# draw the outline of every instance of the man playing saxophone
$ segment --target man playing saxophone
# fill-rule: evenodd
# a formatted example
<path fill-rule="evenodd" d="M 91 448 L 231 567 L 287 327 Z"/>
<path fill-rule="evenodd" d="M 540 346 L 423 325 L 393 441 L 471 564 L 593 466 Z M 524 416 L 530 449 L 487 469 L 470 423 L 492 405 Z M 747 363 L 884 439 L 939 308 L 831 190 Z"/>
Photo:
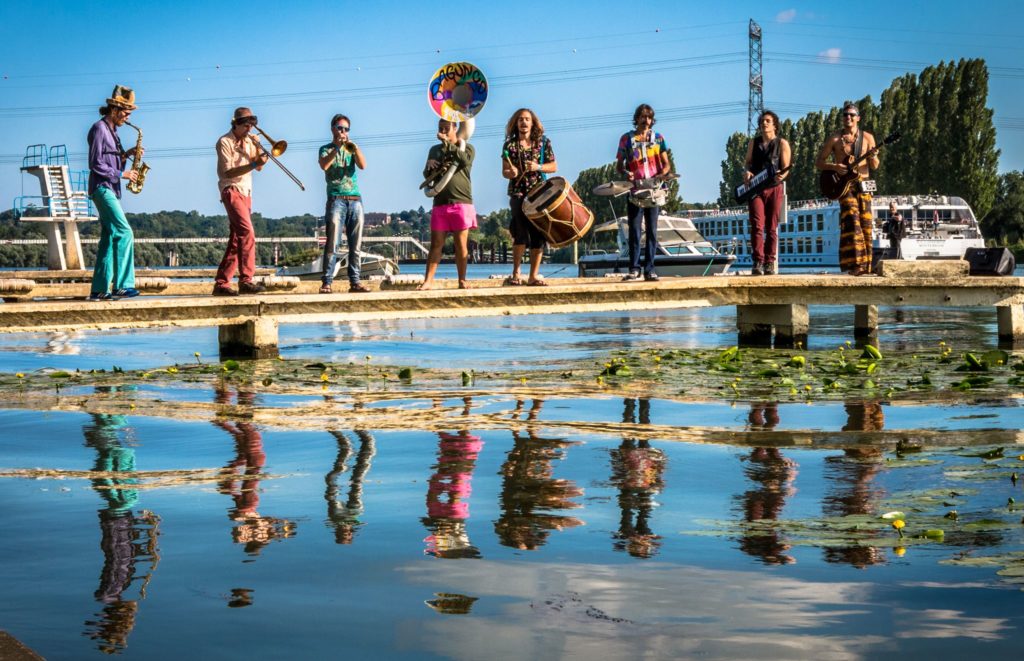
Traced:
<path fill-rule="evenodd" d="M 89 169 L 88 193 L 97 210 L 101 229 L 89 299 L 95 301 L 111 300 L 117 297 L 132 297 L 140 295 L 135 286 L 134 257 L 134 235 L 120 205 L 122 178 L 135 183 L 138 173 L 134 168 L 124 169 L 129 157 L 140 163 L 144 151 L 140 145 L 127 151 L 123 149 L 116 129 L 125 124 L 136 106 L 134 90 L 117 84 L 103 107 L 99 109 L 101 119 L 92 126 L 88 134 L 89 153 L 88 157 Z"/>
<path fill-rule="evenodd" d="M 216 146 L 217 156 L 218 187 L 229 220 L 229 239 L 225 254 L 219 266 L 212 294 L 216 296 L 236 296 L 240 293 L 257 294 L 265 291 L 265 286 L 253 281 L 255 270 L 255 234 L 251 219 L 252 170 L 261 170 L 269 159 L 268 153 L 257 145 L 256 138 L 249 133 L 257 124 L 257 118 L 248 107 L 239 107 L 234 112 L 231 129 L 219 139 Z M 237 269 L 239 276 L 239 291 L 230 288 L 230 283 Z"/>

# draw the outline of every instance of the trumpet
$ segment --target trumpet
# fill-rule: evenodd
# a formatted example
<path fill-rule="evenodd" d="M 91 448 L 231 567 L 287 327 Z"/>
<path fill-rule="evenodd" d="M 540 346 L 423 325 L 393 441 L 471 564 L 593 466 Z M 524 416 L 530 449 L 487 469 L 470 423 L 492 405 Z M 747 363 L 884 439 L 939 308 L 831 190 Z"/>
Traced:
<path fill-rule="evenodd" d="M 252 135 L 250 136 L 258 149 L 264 153 L 295 183 L 299 186 L 301 190 L 305 191 L 305 186 L 284 164 L 279 161 L 277 157 L 283 154 L 287 149 L 288 144 L 285 140 L 275 141 L 261 129 L 257 126 L 254 126 L 255 130 L 261 134 L 272 146 L 269 151 L 263 146 L 258 137 Z"/>

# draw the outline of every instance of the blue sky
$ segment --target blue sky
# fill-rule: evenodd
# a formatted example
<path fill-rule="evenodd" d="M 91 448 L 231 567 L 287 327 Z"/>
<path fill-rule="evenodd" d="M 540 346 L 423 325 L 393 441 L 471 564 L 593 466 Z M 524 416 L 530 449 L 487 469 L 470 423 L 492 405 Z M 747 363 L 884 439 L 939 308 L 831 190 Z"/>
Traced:
<path fill-rule="evenodd" d="M 726 137 L 747 127 L 747 23 L 751 17 L 763 27 L 765 105 L 790 118 L 869 94 L 876 99 L 894 77 L 949 59 L 984 57 L 991 70 L 989 105 L 995 110 L 1001 171 L 1024 169 L 1024 31 L 1015 2 L 986 2 L 594 2 L 438 3 L 416 2 L 141 2 L 3 2 L 0 12 L 0 205 L 7 207 L 18 194 L 38 195 L 38 184 L 18 171 L 26 144 L 67 144 L 74 167 L 85 168 L 86 133 L 115 82 L 136 88 L 139 107 L 131 120 L 143 129 L 150 172 L 142 195 L 126 195 L 126 211 L 178 209 L 220 214 L 213 147 L 237 105 L 252 106 L 268 134 L 291 145 L 281 160 L 307 185 L 304 193 L 271 165 L 256 175 L 253 209 L 271 217 L 305 213 L 322 214 L 326 188 L 316 162 L 316 147 L 330 139 L 328 121 L 335 112 L 347 113 L 369 164 L 359 179 L 368 211 L 395 211 L 430 204 L 418 189 L 425 153 L 433 142 L 435 118 L 425 102 L 428 77 L 447 61 L 470 61 L 482 68 L 492 87 L 473 140 L 478 154 L 473 176 L 477 210 L 484 214 L 507 205 L 499 155 L 503 126 L 516 107 L 532 107 L 547 126 L 563 177 L 574 180 L 580 170 L 609 162 L 638 102 L 651 103 L 682 175 L 680 192 L 687 201 L 715 200 Z M 125 127 L 122 140 L 134 145 L 134 132 Z"/>

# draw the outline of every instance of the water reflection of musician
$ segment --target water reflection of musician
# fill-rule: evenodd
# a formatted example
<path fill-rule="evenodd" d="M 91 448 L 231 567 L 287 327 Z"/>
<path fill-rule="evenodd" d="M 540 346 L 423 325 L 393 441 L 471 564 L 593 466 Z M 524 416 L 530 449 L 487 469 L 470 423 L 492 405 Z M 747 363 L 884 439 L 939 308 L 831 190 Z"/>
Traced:
<path fill-rule="evenodd" d="M 104 605 L 96 620 L 86 620 L 86 635 L 98 641 L 98 650 L 108 654 L 118 653 L 127 646 L 127 640 L 134 627 L 140 601 L 146 597 L 146 589 L 160 556 L 157 544 L 159 517 L 144 510 L 138 513 L 132 510 L 138 503 L 138 491 L 132 487 L 138 482 L 121 474 L 135 472 L 135 457 L 130 438 L 131 429 L 123 415 L 92 414 L 92 423 L 84 428 L 85 443 L 98 453 L 93 470 L 104 477 L 95 477 L 91 482 L 94 489 L 104 500 L 106 507 L 98 511 L 101 531 L 101 547 L 105 558 L 95 599 Z M 137 561 L 151 563 L 139 591 L 138 599 L 124 599 L 124 593 L 135 579 Z"/>
<path fill-rule="evenodd" d="M 363 481 L 371 466 L 371 461 L 375 454 L 375 438 L 366 430 L 355 430 L 355 434 L 359 441 L 359 446 L 349 480 L 350 485 L 347 497 L 343 499 L 338 480 L 348 469 L 347 463 L 353 454 L 352 443 L 344 433 L 339 431 L 330 431 L 338 443 L 338 453 L 333 468 L 325 477 L 326 486 L 325 497 L 327 503 L 328 523 L 334 530 L 336 544 L 352 544 L 357 529 L 364 524 L 360 519 L 364 511 L 362 496 L 363 490 Z"/>
<path fill-rule="evenodd" d="M 782 182 L 788 175 L 787 169 L 791 160 L 790 143 L 777 134 L 779 127 L 779 116 L 771 110 L 764 110 L 758 118 L 759 134 L 749 141 L 745 161 L 744 183 L 749 184 L 754 176 L 771 167 L 776 173 L 771 181 L 748 201 L 750 231 L 751 237 L 752 275 L 772 275 L 777 273 L 778 228 L 784 196 Z"/>
<path fill-rule="evenodd" d="M 540 438 L 536 434 L 534 428 L 529 426 L 525 439 L 517 429 L 512 431 L 514 444 L 500 470 L 502 476 L 501 515 L 495 523 L 495 531 L 503 545 L 523 550 L 534 550 L 544 545 L 551 531 L 583 525 L 580 519 L 553 513 L 580 507 L 573 499 L 583 495 L 583 490 L 570 480 L 553 478 L 553 461 L 563 459 L 567 448 L 578 443 L 561 439 Z M 535 419 L 542 405 L 542 400 L 534 400 L 528 415 L 530 420 Z M 517 403 L 516 412 L 522 411 L 523 403 L 520 399 Z"/>
<path fill-rule="evenodd" d="M 745 459 L 744 475 L 758 487 L 747 491 L 737 498 L 745 521 L 778 520 L 787 497 L 798 491 L 792 487 L 797 475 L 797 465 L 774 447 L 755 447 Z M 758 529 L 752 534 L 743 534 L 739 540 L 739 548 L 744 553 L 758 558 L 767 565 L 788 565 L 798 561 L 785 553 L 790 546 L 776 531 Z"/>
<path fill-rule="evenodd" d="M 260 479 L 266 460 L 261 434 L 254 423 L 240 419 L 230 419 L 222 413 L 212 423 L 229 434 L 234 438 L 236 456 L 220 471 L 223 477 L 218 486 L 218 492 L 232 497 L 235 506 L 228 510 L 228 517 L 236 523 L 232 530 L 232 537 L 235 543 L 244 544 L 245 552 L 255 556 L 272 541 L 294 536 L 294 524 L 287 520 L 263 516 L 258 512 Z M 226 406 L 232 404 L 233 393 L 239 416 L 250 416 L 255 393 L 247 391 L 230 392 L 224 384 L 218 384 L 215 397 L 215 403 Z"/>
<path fill-rule="evenodd" d="M 480 551 L 470 543 L 466 525 L 469 515 L 469 498 L 471 494 L 471 480 L 476 460 L 484 442 L 479 438 L 462 429 L 456 434 L 439 432 L 438 462 L 432 467 L 434 471 L 428 482 L 428 490 L 426 498 L 427 516 L 421 520 L 431 533 L 424 541 L 427 543 L 426 554 L 442 558 L 480 558 Z"/>
<path fill-rule="evenodd" d="M 505 139 L 502 149 L 502 176 L 509 180 L 508 188 L 511 216 L 509 229 L 513 242 L 512 274 L 507 282 L 514 285 L 522 284 L 520 276 L 521 261 L 528 246 L 530 253 L 530 272 L 527 285 L 545 285 L 539 274 L 539 268 L 542 260 L 545 236 L 525 215 L 522 210 L 524 196 L 532 187 L 546 178 L 546 174 L 555 172 L 557 168 L 556 158 L 549 139 L 544 134 L 544 127 L 534 112 L 526 108 L 522 108 L 513 113 L 506 126 Z"/>
<path fill-rule="evenodd" d="M 653 180 L 661 180 L 672 173 L 668 147 L 662 134 L 653 131 L 655 112 L 649 104 L 641 104 L 635 110 L 633 120 L 635 129 L 624 134 L 619 141 L 616 158 L 616 169 L 633 183 L 627 206 L 627 214 L 629 231 L 628 242 L 630 257 L 630 270 L 623 280 L 640 280 L 640 237 L 643 230 L 646 234 L 643 274 L 645 280 L 658 280 L 654 268 L 654 262 L 658 247 L 657 234 L 659 206 L 665 202 L 652 192 L 665 196 L 661 190 L 646 187 Z M 654 181 L 659 187 L 661 181 Z"/>
<path fill-rule="evenodd" d="M 885 494 L 882 490 L 872 485 L 873 479 L 883 465 L 883 449 L 861 445 L 845 449 L 842 456 L 831 456 L 826 459 L 826 479 L 831 488 L 824 498 L 823 509 L 826 516 L 840 517 L 875 513 L 877 500 Z M 843 427 L 842 431 L 867 432 L 881 431 L 884 427 L 884 415 L 880 402 L 874 401 L 846 402 L 847 422 Z M 860 569 L 884 561 L 884 557 L 878 548 L 864 546 L 838 547 L 825 548 L 825 561 L 836 563 L 848 563 Z"/>
<path fill-rule="evenodd" d="M 654 508 L 658 504 L 652 499 L 664 488 L 663 475 L 667 459 L 662 451 L 651 446 L 648 440 L 624 437 L 620 446 L 611 451 L 612 482 L 619 490 L 618 502 L 621 512 L 619 529 L 613 536 L 615 549 L 639 558 L 649 558 L 655 556 L 660 545 L 660 536 L 654 534 L 650 526 L 650 519 Z M 639 408 L 639 424 L 650 424 L 650 400 L 645 398 L 637 400 L 628 397 L 624 402 L 623 423 L 637 423 L 637 408 Z"/>

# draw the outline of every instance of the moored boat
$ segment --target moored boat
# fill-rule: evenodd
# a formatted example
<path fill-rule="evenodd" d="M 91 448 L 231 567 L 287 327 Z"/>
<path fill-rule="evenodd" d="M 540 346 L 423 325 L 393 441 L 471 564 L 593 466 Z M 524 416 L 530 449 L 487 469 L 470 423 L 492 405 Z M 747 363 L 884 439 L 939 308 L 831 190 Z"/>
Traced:
<path fill-rule="evenodd" d="M 722 253 L 703 237 L 690 219 L 662 214 L 659 218 L 658 235 L 659 252 L 655 256 L 655 271 L 660 276 L 697 276 L 725 274 L 735 260 L 735 255 Z M 625 274 L 629 272 L 628 225 L 626 217 L 620 217 L 594 228 L 594 233 L 617 231 L 617 252 L 591 251 L 578 260 L 579 277 L 598 277 L 610 274 Z M 643 259 L 643 238 L 641 238 L 641 262 Z"/>

